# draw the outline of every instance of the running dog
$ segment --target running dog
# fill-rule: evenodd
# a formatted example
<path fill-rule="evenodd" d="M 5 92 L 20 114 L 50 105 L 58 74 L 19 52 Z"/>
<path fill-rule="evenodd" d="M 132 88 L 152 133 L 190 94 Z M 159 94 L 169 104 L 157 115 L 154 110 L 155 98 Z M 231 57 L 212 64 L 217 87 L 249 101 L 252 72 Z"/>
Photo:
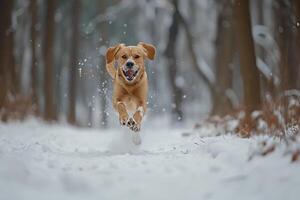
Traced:
<path fill-rule="evenodd" d="M 113 80 L 113 107 L 117 112 L 119 116 L 119 121 L 121 125 L 129 127 L 132 131 L 136 132 L 140 131 L 141 125 L 142 120 L 146 112 L 147 108 L 147 103 L 148 83 L 147 74 L 145 68 L 145 59 L 153 60 L 155 56 L 156 50 L 153 45 L 141 42 L 134 46 L 127 46 L 124 44 L 118 44 L 114 46 L 107 49 L 106 56 L 106 68 Z"/>

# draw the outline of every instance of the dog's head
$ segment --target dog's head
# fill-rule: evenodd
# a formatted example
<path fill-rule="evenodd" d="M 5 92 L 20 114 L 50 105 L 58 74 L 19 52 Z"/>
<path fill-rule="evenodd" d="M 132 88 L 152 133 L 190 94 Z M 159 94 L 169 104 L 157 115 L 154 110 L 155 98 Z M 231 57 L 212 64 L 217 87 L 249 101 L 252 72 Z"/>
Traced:
<path fill-rule="evenodd" d="M 153 45 L 141 42 L 136 46 L 127 46 L 123 44 L 119 44 L 115 46 L 109 48 L 106 53 L 106 63 L 110 63 L 115 61 L 116 59 L 118 66 L 118 70 L 125 80 L 126 82 L 131 83 L 140 75 L 145 72 L 144 60 L 147 58 L 151 60 L 153 60 L 155 56 L 156 49 Z"/>

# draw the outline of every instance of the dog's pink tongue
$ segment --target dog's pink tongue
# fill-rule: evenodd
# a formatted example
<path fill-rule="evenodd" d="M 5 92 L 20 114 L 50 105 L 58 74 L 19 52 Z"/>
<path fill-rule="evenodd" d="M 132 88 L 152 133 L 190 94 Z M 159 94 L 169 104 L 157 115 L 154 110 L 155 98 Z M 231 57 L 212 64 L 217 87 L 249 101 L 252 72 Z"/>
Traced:
<path fill-rule="evenodd" d="M 128 70 L 126 73 L 127 76 L 131 78 L 132 76 L 133 78 L 134 71 L 132 70 Z"/>

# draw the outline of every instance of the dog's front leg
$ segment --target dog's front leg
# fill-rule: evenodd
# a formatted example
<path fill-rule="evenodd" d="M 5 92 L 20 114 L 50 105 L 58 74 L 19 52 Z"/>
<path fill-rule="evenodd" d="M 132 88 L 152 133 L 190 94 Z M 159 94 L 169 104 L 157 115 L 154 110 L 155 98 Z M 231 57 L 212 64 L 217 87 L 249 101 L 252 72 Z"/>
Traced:
<path fill-rule="evenodd" d="M 119 112 L 119 120 L 120 124 L 124 126 L 125 124 L 126 126 L 129 117 L 127 112 L 125 104 L 122 102 L 118 102 L 116 107 L 117 109 L 118 114 Z"/>
<path fill-rule="evenodd" d="M 140 124 L 144 115 L 144 111 L 145 109 L 141 106 L 140 105 L 135 113 L 134 112 L 133 119 L 139 124 Z"/>
<path fill-rule="evenodd" d="M 145 110 L 143 106 L 139 106 L 133 116 L 133 118 L 131 118 L 128 122 L 128 126 L 129 124 L 130 129 L 136 132 L 140 131 L 142 119 L 143 119 L 144 113 Z"/>

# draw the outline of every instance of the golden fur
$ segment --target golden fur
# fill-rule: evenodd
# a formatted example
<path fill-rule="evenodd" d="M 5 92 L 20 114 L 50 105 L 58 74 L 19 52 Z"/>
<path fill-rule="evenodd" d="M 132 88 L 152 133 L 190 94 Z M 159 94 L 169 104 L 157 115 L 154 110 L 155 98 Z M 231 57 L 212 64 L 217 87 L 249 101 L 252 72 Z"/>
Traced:
<path fill-rule="evenodd" d="M 131 130 L 135 131 L 139 131 L 141 126 L 142 119 L 147 109 L 148 80 L 145 68 L 144 60 L 147 58 L 153 60 L 155 56 L 156 49 L 153 45 L 141 42 L 136 46 L 127 46 L 123 44 L 119 44 L 109 48 L 106 53 L 106 68 L 113 80 L 113 105 L 114 109 L 118 112 L 121 125 L 127 125 Z M 126 65 L 129 61 L 133 63 L 136 70 L 136 76 L 129 76 L 134 79 L 129 81 L 124 70 L 126 69 Z M 133 115 L 131 118 L 128 113 L 132 113 Z M 115 67 L 115 61 L 117 64 L 117 70 Z"/>

